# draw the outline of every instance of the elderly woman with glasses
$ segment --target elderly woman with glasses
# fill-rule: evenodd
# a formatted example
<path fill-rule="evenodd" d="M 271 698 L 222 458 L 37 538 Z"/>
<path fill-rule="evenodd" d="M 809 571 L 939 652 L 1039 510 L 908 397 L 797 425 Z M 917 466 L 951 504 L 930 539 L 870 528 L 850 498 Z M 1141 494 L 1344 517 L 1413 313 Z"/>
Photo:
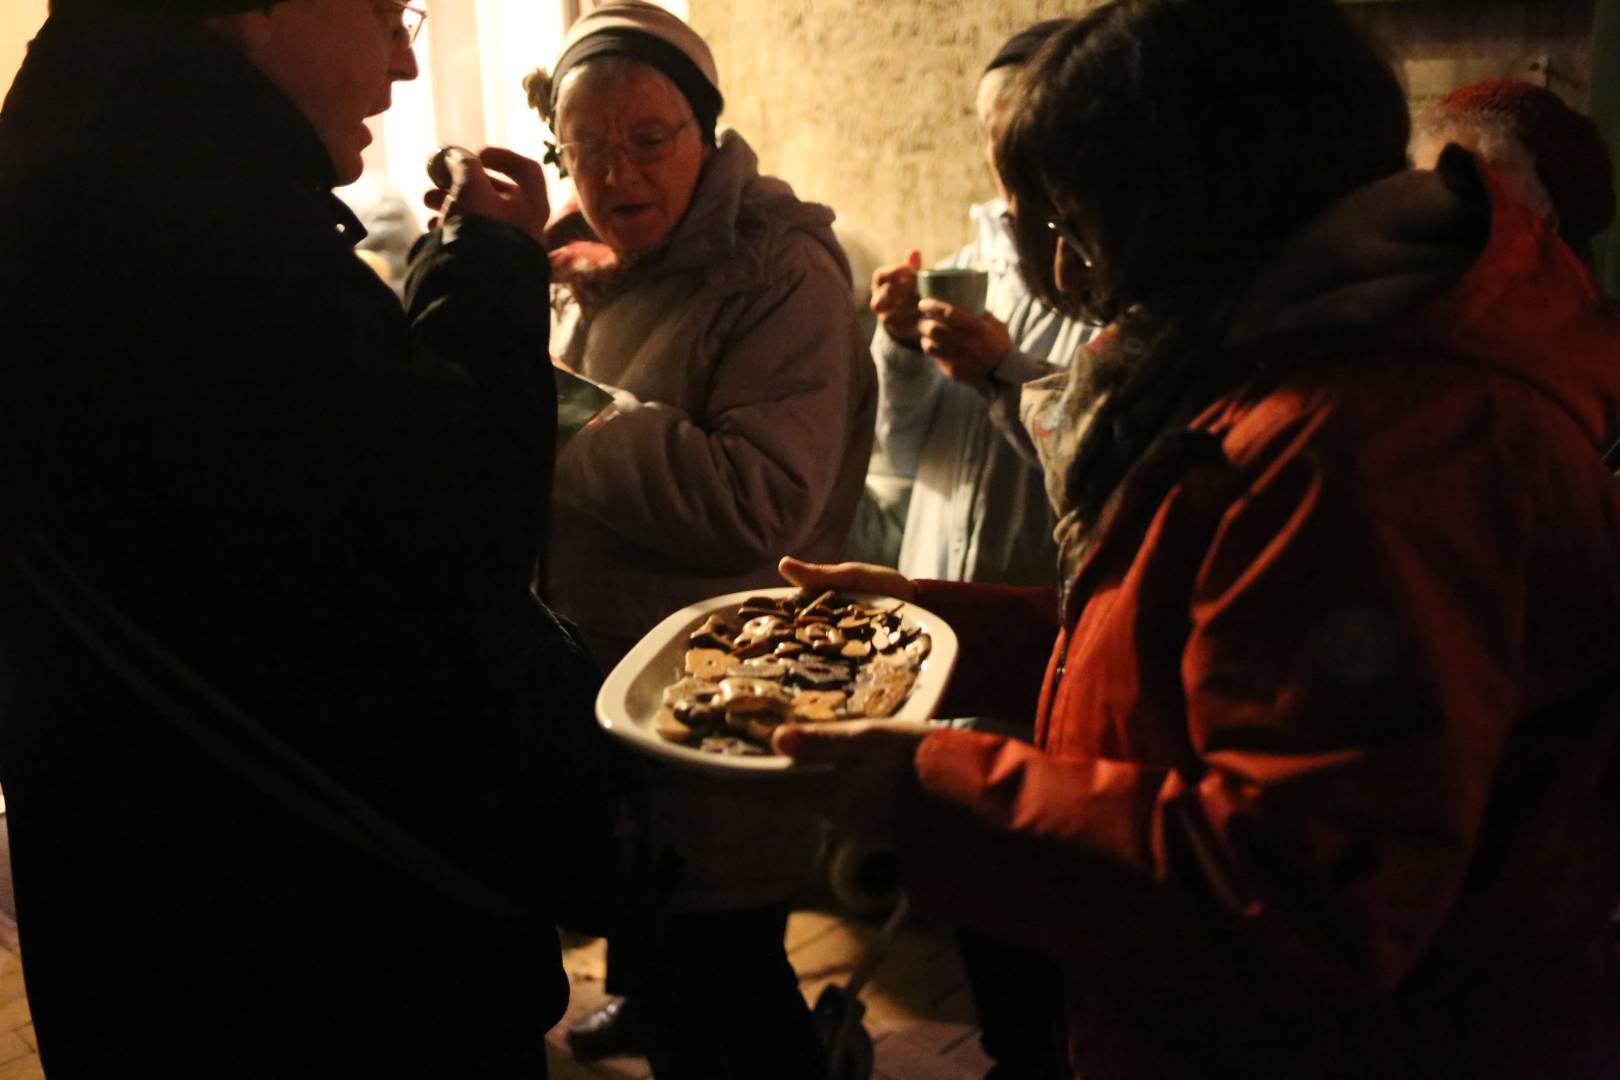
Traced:
<path fill-rule="evenodd" d="M 560 364 L 609 390 L 613 401 L 558 452 L 546 597 L 579 625 L 600 662 L 610 667 L 669 612 L 718 594 L 777 584 L 778 557 L 800 548 L 839 556 L 864 482 L 876 406 L 875 372 L 857 330 L 849 266 L 831 231 L 832 211 L 798 199 L 786 182 L 760 174 L 754 153 L 738 133 L 715 128 L 723 103 L 713 57 L 702 39 L 677 18 L 650 3 L 624 2 L 598 6 L 573 26 L 549 75 L 537 72 L 525 82 L 532 101 L 555 135 L 554 159 L 574 182 L 580 217 L 560 227 L 587 239 L 558 251 L 554 351 Z M 653 785 L 654 821 L 682 858 L 683 878 L 649 941 L 614 935 L 615 980 L 624 973 L 659 1077 L 786 1077 L 818 1075 L 819 1045 L 782 945 L 789 898 L 813 866 L 820 838 L 817 819 L 732 792 L 686 791 L 664 777 Z M 618 1002 L 574 1031 L 575 1051 L 586 1058 L 621 1046 L 630 1024 Z"/>
<path fill-rule="evenodd" d="M 722 99 L 712 56 L 702 39 L 672 15 L 650 4 L 626 2 L 600 6 L 576 23 L 549 78 L 538 72 L 526 81 L 531 98 L 558 138 L 552 154 L 574 183 L 587 258 L 577 244 L 559 254 L 558 335 L 552 344 L 561 364 L 613 391 L 614 404 L 565 446 L 558 460 L 548 596 L 578 621 L 603 663 L 612 664 L 660 618 L 687 602 L 775 581 L 774 562 L 786 550 L 840 551 L 861 488 L 875 410 L 875 373 L 857 334 L 848 263 L 831 231 L 832 211 L 798 199 L 786 182 L 759 174 L 755 155 L 740 134 L 715 130 Z"/>

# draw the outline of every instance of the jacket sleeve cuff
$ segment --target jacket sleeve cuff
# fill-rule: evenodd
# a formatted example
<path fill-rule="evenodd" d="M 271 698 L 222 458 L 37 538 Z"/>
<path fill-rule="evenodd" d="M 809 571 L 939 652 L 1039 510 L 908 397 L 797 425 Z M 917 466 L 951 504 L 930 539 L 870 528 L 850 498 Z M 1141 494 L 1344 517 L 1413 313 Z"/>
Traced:
<path fill-rule="evenodd" d="M 997 364 L 991 371 L 992 378 L 1001 383 L 1017 386 L 1052 373 L 1053 367 L 1031 357 L 1014 347 Z"/>
<path fill-rule="evenodd" d="M 925 358 L 921 351 L 895 339 L 880 324 L 874 334 L 872 350 L 876 361 L 881 364 L 891 366 L 899 365 L 906 366 L 913 365 Z"/>
<path fill-rule="evenodd" d="M 412 249 L 405 291 L 405 309 L 414 317 L 451 292 L 484 294 L 484 302 L 531 306 L 524 298 L 545 297 L 550 283 L 550 264 L 543 250 L 525 231 L 504 223 L 476 215 L 454 218 L 422 237 Z"/>

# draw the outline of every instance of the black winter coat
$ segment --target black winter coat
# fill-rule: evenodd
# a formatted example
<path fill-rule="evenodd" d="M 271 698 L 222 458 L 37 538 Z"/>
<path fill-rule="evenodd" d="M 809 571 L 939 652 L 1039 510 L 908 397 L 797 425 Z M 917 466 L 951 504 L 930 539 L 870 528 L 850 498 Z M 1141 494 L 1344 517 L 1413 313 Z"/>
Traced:
<path fill-rule="evenodd" d="M 404 311 L 351 251 L 362 230 L 330 193 L 336 176 L 319 140 L 297 109 L 232 49 L 193 22 L 99 16 L 92 22 L 53 17 L 33 44 L 0 116 L 0 638 L 0 777 L 7 800 L 26 975 L 43 1061 L 51 1075 L 544 1075 L 542 1038 L 567 1002 L 553 921 L 604 844 L 613 801 L 589 712 L 594 674 L 529 589 L 546 523 L 555 433 L 543 252 L 515 229 L 477 218 L 423 242 Z M 320 811 L 256 782 L 177 725 L 153 677 L 195 704 L 199 681 L 366 807 L 525 910 L 520 916 L 481 910 L 334 833 Z M 69 595 L 85 586 L 90 621 L 135 628 L 98 649 L 17 573 L 13 556 L 40 543 L 65 562 Z M 171 654 L 185 673 L 164 669 L 153 650 Z M 132 677 L 109 666 L 135 657 Z"/>

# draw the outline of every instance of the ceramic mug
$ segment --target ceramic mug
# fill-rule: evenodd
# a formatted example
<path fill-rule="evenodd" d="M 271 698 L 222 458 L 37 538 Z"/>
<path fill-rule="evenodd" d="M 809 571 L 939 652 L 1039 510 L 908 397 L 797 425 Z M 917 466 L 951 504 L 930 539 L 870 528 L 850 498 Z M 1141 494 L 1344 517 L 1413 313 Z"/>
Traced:
<path fill-rule="evenodd" d="M 976 315 L 983 315 L 988 289 L 988 275 L 985 271 L 965 268 L 920 269 L 917 274 L 917 288 L 919 297 L 937 299 Z"/>

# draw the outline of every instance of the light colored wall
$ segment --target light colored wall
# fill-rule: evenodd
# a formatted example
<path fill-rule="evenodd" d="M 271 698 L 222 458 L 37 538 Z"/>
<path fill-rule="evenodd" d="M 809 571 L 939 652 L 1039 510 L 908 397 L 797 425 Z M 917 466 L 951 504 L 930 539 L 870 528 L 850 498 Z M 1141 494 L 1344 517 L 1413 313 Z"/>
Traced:
<path fill-rule="evenodd" d="M 727 99 L 725 118 L 755 145 L 766 171 L 783 176 L 806 197 L 830 203 L 839 213 L 843 230 L 887 262 L 916 245 L 929 261 L 943 256 L 967 240 L 966 206 L 993 193 L 974 129 L 971 98 L 982 66 L 1006 37 L 1036 20 L 1080 13 L 1092 6 L 1082 0 L 1001 0 L 975 4 L 953 0 L 767 0 L 690 0 L 690 20 L 713 47 Z M 1552 59 L 1553 88 L 1583 107 L 1591 65 L 1592 0 L 1471 0 L 1467 4 L 1415 1 L 1357 5 L 1352 17 L 1385 40 L 1418 104 L 1457 85 L 1483 77 L 1541 77 L 1529 65 L 1542 56 Z"/>
<path fill-rule="evenodd" d="M 962 3 L 958 0 L 892 0 L 878 5 L 861 0 L 689 0 L 690 23 L 712 44 L 727 100 L 724 119 L 753 143 L 766 170 L 790 181 L 802 196 L 834 206 L 847 247 L 866 247 L 871 258 L 893 261 L 915 245 L 929 262 L 948 254 L 968 239 L 967 206 L 994 193 L 975 129 L 972 97 L 983 66 L 1007 37 L 1033 22 L 1085 10 L 1088 4 L 1039 0 Z M 860 263 L 863 252 L 851 250 L 852 260 Z"/>
<path fill-rule="evenodd" d="M 3 0 L 0 4 L 0 98 L 7 92 L 26 51 L 26 47 L 46 17 L 46 0 Z"/>

